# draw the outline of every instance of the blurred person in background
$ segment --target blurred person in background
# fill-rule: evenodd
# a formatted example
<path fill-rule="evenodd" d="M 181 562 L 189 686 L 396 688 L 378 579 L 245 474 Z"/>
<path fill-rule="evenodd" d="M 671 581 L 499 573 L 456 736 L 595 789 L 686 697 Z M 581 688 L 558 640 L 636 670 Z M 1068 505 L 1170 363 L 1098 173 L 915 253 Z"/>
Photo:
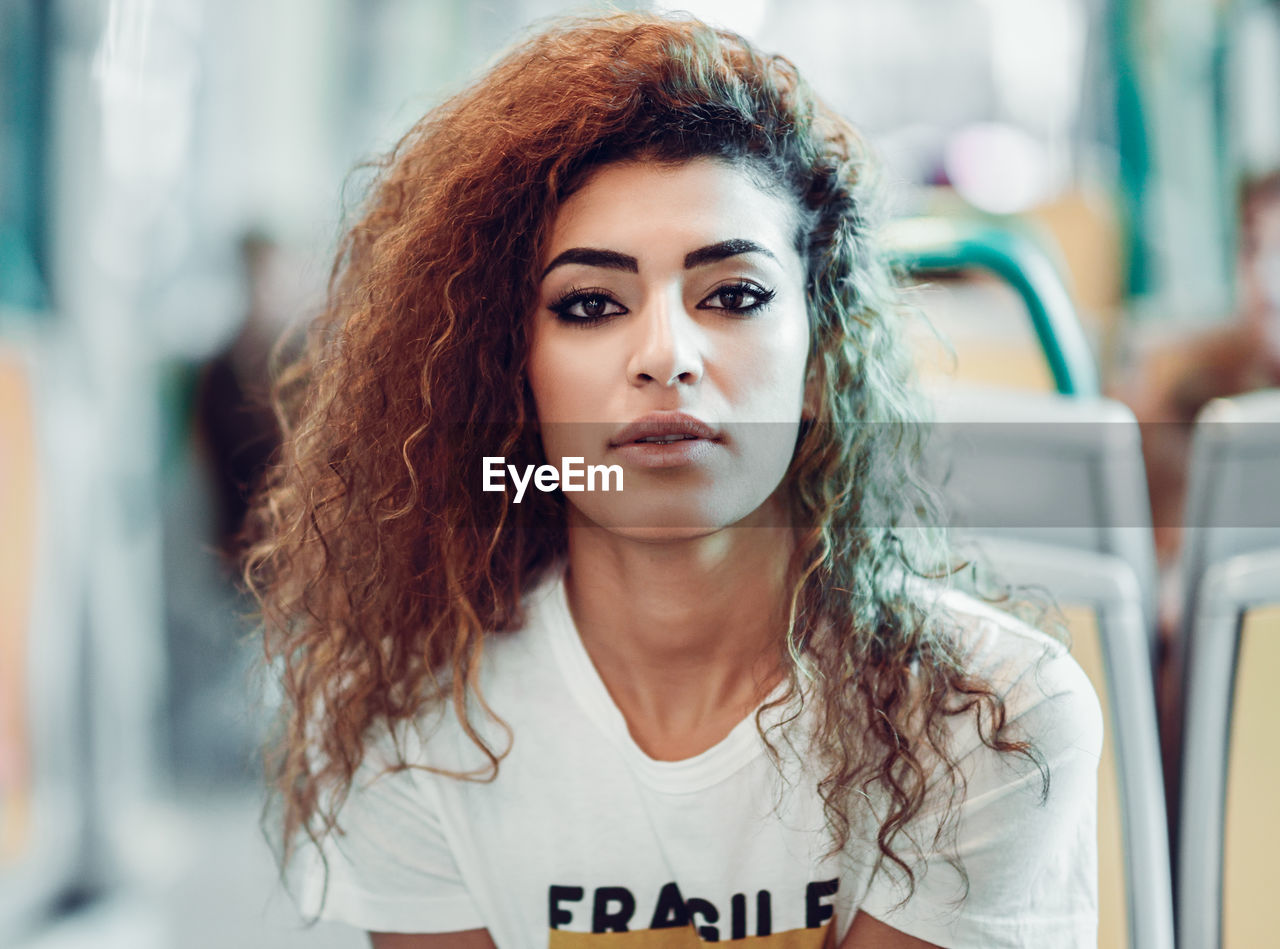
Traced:
<path fill-rule="evenodd" d="M 285 697 L 269 822 L 304 913 L 368 929 L 376 947 L 606 944 L 616 932 L 662 929 L 663 946 L 756 938 L 756 945 L 1081 947 L 1096 942 L 1096 772 L 1102 732 L 1096 696 L 1061 644 L 978 601 L 942 589 L 950 554 L 895 526 L 936 506 L 915 470 L 922 430 L 895 290 L 875 243 L 876 175 L 856 131 L 813 96 L 788 62 L 696 21 L 621 15 L 551 24 L 422 121 L 393 150 L 341 249 L 327 310 L 311 328 L 306 353 L 279 381 L 284 449 L 251 513 L 256 538 L 245 575 L 261 600 L 266 650 Z M 495 455 L 518 471 L 580 459 L 619 465 L 619 491 L 489 490 L 481 484 Z"/>
<path fill-rule="evenodd" d="M 263 232 L 247 232 L 240 242 L 240 253 L 250 304 L 233 341 L 201 368 L 196 397 L 197 428 L 212 479 L 216 507 L 218 547 L 228 565 L 237 563 L 243 552 L 237 548 L 251 494 L 278 445 L 279 435 L 269 396 L 270 384 L 269 365 L 271 350 L 283 320 L 278 310 L 283 305 L 275 288 L 278 270 L 282 265 L 280 247 Z"/>
<path fill-rule="evenodd" d="M 1130 404 L 1143 427 L 1143 448 L 1152 507 L 1157 553 L 1163 565 L 1171 567 L 1179 551 L 1193 424 L 1198 413 L 1210 400 L 1280 385 L 1280 173 L 1280 169 L 1248 179 L 1240 190 L 1240 234 L 1237 267 L 1238 311 L 1226 325 L 1167 341 L 1143 356 L 1132 378 L 1115 394 Z M 1177 618 L 1168 616 L 1166 624 L 1172 626 Z"/>
<path fill-rule="evenodd" d="M 302 305 L 285 276 L 293 262 L 275 241 L 259 230 L 245 232 L 238 244 L 246 304 L 233 337 L 204 362 L 184 367 L 177 385 L 184 394 L 176 403 L 191 407 L 192 441 L 174 461 L 171 487 L 166 497 L 166 609 L 170 756 L 176 778 L 195 786 L 242 780 L 254 772 L 250 764 L 261 738 L 261 724 L 243 703 L 246 678 L 255 658 L 241 621 L 251 606 L 237 585 L 243 523 L 250 495 L 280 442 L 270 398 L 270 351 L 288 312 Z"/>

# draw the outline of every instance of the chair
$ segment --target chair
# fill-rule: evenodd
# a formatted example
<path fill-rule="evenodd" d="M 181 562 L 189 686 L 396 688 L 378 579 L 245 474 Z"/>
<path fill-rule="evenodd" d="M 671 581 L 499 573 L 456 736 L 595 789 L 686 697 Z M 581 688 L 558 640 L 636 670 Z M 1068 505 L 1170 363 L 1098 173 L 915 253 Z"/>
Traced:
<path fill-rule="evenodd" d="M 1190 695 L 1190 630 L 1199 613 L 1198 596 L 1207 586 L 1204 579 L 1212 566 L 1235 556 L 1280 547 L 1280 495 L 1275 487 L 1280 483 L 1280 390 L 1261 390 L 1252 393 L 1209 401 L 1198 415 L 1193 430 L 1183 522 L 1184 532 L 1175 578 L 1174 602 L 1179 604 L 1180 634 L 1169 654 L 1170 680 L 1180 684 L 1179 696 Z M 1171 729 L 1185 729 L 1186 709 L 1172 708 Z M 1181 793 L 1180 785 L 1170 788 L 1170 803 L 1177 808 Z M 1179 761 L 1173 760 L 1173 777 L 1185 773 Z M 1179 753 L 1187 748 L 1183 740 L 1176 743 Z M 1175 850 L 1179 824 L 1173 827 Z"/>
<path fill-rule="evenodd" d="M 1208 566 L 1238 554 L 1280 546 L 1280 417 L 1280 388 L 1210 401 L 1197 416 L 1193 437 L 1184 521 L 1185 531 L 1178 573 L 1182 587 L 1184 628 L 1197 614 L 1196 599 Z"/>
<path fill-rule="evenodd" d="M 1154 660 L 1157 578 L 1150 512 L 1137 423 L 1128 408 L 1112 400 L 952 387 L 934 394 L 936 425 L 926 453 L 926 471 L 940 484 L 951 511 L 951 527 L 959 533 L 1019 539 L 1114 555 L 1130 566 L 1141 591 L 1140 602 L 1150 655 Z"/>
<path fill-rule="evenodd" d="M 1011 539 L 982 538 L 974 544 L 999 577 L 1015 587 L 1044 588 L 1062 608 L 1075 608 L 1071 613 L 1072 652 L 1093 682 L 1103 705 L 1106 741 L 1100 766 L 1099 827 L 1101 945 L 1111 947 L 1122 940 L 1132 949 L 1170 949 L 1173 945 L 1173 907 L 1165 805 L 1146 625 L 1142 614 L 1141 593 L 1131 567 L 1118 556 Z M 1123 899 L 1106 885 L 1112 875 L 1121 877 Z"/>
<path fill-rule="evenodd" d="M 1277 722 L 1274 677 L 1280 658 L 1280 609 L 1260 614 L 1258 607 L 1280 603 L 1280 547 L 1233 556 L 1208 568 L 1199 585 L 1196 614 L 1190 626 L 1178 864 L 1178 929 L 1180 946 L 1194 949 L 1271 944 L 1274 939 L 1274 913 L 1269 900 L 1275 851 L 1280 845 L 1280 824 L 1274 808 L 1275 786 L 1280 777 L 1275 736 Z"/>
<path fill-rule="evenodd" d="M 884 236 L 891 258 L 901 270 L 917 276 L 971 269 L 987 270 L 1009 285 L 1020 296 L 1060 395 L 950 386 L 934 388 L 937 424 L 926 461 L 928 469 L 947 494 L 956 528 L 969 532 L 1007 536 L 1114 554 L 1128 562 L 1138 579 L 1154 663 L 1158 588 L 1150 509 L 1137 424 L 1128 407 L 1101 397 L 1094 359 L 1068 293 L 1048 256 L 1023 235 L 979 221 L 916 218 L 894 221 Z"/>

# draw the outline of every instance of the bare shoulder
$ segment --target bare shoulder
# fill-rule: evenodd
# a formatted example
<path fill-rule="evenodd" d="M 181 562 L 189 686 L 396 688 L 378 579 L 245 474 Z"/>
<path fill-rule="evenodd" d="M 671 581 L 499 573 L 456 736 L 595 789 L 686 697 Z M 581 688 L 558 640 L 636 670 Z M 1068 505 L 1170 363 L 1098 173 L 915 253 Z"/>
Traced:
<path fill-rule="evenodd" d="M 886 924 L 864 912 L 859 911 L 840 945 L 840 949 L 937 949 L 936 944 L 928 942 L 902 932 Z"/>
<path fill-rule="evenodd" d="M 494 949 L 494 944 L 487 930 L 478 929 L 461 932 L 430 934 L 410 934 L 369 932 L 372 949 Z"/>

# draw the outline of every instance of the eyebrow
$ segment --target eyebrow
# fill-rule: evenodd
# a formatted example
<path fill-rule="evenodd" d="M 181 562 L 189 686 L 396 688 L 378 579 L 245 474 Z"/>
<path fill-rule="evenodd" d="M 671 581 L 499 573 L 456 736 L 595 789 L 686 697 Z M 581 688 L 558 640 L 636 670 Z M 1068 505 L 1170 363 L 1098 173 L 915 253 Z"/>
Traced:
<path fill-rule="evenodd" d="M 689 252 L 684 259 L 684 268 L 688 269 L 736 256 L 752 253 L 761 253 L 775 260 L 775 255 L 765 247 L 752 241 L 744 239 L 729 239 Z"/>
<path fill-rule="evenodd" d="M 571 264 L 577 264 L 635 273 L 639 272 L 637 258 L 614 251 L 592 248 L 571 248 L 556 256 L 543 271 L 543 279 L 556 267 Z M 689 269 L 748 253 L 759 253 L 776 260 L 776 256 L 764 246 L 746 239 L 729 239 L 694 250 L 684 257 L 684 268 Z"/>
<path fill-rule="evenodd" d="M 556 267 L 569 264 L 576 264 L 624 271 L 638 274 L 638 260 L 634 257 L 609 250 L 586 248 L 571 248 L 556 256 L 545 269 L 542 275 L 543 279 Z"/>

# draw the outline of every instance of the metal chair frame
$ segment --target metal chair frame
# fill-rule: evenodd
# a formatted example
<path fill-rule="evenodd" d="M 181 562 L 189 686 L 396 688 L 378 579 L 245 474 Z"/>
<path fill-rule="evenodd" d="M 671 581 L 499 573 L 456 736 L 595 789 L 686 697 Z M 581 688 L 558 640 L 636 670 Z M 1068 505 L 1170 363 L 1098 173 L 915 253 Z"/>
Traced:
<path fill-rule="evenodd" d="M 1190 627 L 1178 855 L 1178 944 L 1185 949 L 1217 949 L 1221 942 L 1226 801 L 1232 713 L 1243 618 L 1249 609 L 1269 603 L 1280 603 L 1280 548 L 1236 555 L 1207 569 L 1199 585 L 1197 612 Z"/>

